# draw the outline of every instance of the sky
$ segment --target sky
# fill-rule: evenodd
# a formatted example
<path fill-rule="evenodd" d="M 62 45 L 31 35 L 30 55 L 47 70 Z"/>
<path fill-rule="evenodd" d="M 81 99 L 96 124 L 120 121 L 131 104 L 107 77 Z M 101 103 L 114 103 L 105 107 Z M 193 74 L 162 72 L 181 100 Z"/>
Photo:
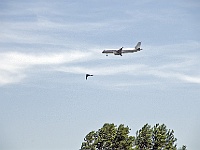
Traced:
<path fill-rule="evenodd" d="M 137 130 L 147 123 L 153 126 L 157 123 L 166 125 L 168 129 L 174 129 L 178 147 L 185 145 L 192 150 L 199 150 L 198 138 L 200 133 L 200 26 L 200 2 L 196 0 L 165 0 L 161 1 L 155 0 L 129 0 L 125 1 L 115 0 L 85 0 L 81 1 L 75 0 L 45 0 L 0 0 L 0 6 L 0 134 L 0 149 L 5 150 L 71 150 L 80 149 L 83 139 L 90 131 L 97 130 L 102 127 L 104 123 L 113 123 L 117 126 L 123 124 L 131 128 L 130 135 L 135 136 Z M 121 56 L 111 54 L 107 56 L 101 52 L 108 48 L 133 48 L 140 40 L 142 51 Z M 85 80 L 86 73 L 95 75 Z"/>

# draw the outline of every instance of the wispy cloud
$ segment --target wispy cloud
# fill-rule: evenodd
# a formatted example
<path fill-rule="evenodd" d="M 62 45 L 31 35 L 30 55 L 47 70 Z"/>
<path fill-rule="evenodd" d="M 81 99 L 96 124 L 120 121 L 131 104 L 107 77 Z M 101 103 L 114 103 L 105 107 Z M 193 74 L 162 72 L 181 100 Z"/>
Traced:
<path fill-rule="evenodd" d="M 4 52 L 0 53 L 0 85 L 10 84 L 23 81 L 23 79 L 27 77 L 27 70 L 32 69 L 35 65 L 38 68 L 43 68 L 43 66 L 51 66 L 52 71 L 61 71 L 59 72 L 78 74 L 91 73 L 102 76 L 105 75 L 110 76 L 120 74 L 142 76 L 147 77 L 152 76 L 157 78 L 177 80 L 186 82 L 199 84 L 199 70 L 197 50 L 200 46 L 199 42 L 194 41 L 190 41 L 183 44 L 174 44 L 158 46 L 144 46 L 144 52 L 139 56 L 141 61 L 134 62 L 131 57 L 121 58 L 121 60 L 111 64 L 100 57 L 99 47 L 92 50 L 93 45 L 84 41 L 85 34 L 100 35 L 108 35 L 112 33 L 120 37 L 123 35 L 120 33 L 111 31 L 125 31 L 126 29 L 125 35 L 129 29 L 136 28 L 137 32 L 145 32 L 150 30 L 145 28 L 143 21 L 145 24 L 157 22 L 164 24 L 165 25 L 167 21 L 173 24 L 180 24 L 177 18 L 187 13 L 178 10 L 169 12 L 167 7 L 159 13 L 156 11 L 151 13 L 151 9 L 143 11 L 132 9 L 127 9 L 127 11 L 115 9 L 111 11 L 116 15 L 104 17 L 107 12 L 110 11 L 110 6 L 102 7 L 105 11 L 94 8 L 91 10 L 99 13 L 91 16 L 91 11 L 81 10 L 86 13 L 74 17 L 70 12 L 70 6 L 60 6 L 59 3 L 55 2 L 44 8 L 43 3 L 38 1 L 37 3 L 13 3 L 9 5 L 10 11 L 5 10 L 0 14 L 2 18 L 4 18 L 0 26 L 2 30 L 0 37 L 0 46 L 4 49 L 4 44 L 9 44 L 10 48 L 9 52 Z M 36 49 L 33 45 L 51 44 L 56 47 L 51 49 L 51 52 L 38 52 L 38 46 Z M 22 45 L 18 49 L 11 44 L 18 43 Z M 79 7 L 74 1 L 70 4 L 78 8 Z M 135 3 L 137 6 L 144 5 L 144 2 Z M 62 47 L 59 52 L 55 45 Z M 33 44 L 30 48 L 25 44 Z M 67 50 L 72 48 L 77 50 L 71 51 Z M 84 66 L 81 62 L 88 63 Z M 174 13 L 179 15 L 175 17 Z M 13 21 L 12 18 L 18 18 Z M 113 47 L 117 44 L 114 42 Z M 80 40 L 78 36 L 82 36 Z M 77 51 L 80 47 L 81 51 Z M 115 57 L 117 61 L 119 57 Z M 131 83 L 127 83 L 127 85 L 131 85 Z M 148 0 L 147 3 L 152 3 Z M 28 5 L 31 7 L 26 7 Z"/>
<path fill-rule="evenodd" d="M 124 57 L 115 56 L 107 57 L 102 58 L 100 53 L 91 48 L 91 50 L 85 51 L 77 51 L 77 50 L 66 52 L 61 52 L 57 53 L 53 52 L 42 53 L 12 52 L 6 52 L 0 53 L 1 60 L 0 61 L 0 85 L 10 84 L 23 81 L 23 79 L 27 77 L 27 73 L 31 68 L 33 71 L 38 68 L 42 70 L 41 68 L 49 69 L 53 72 L 60 72 L 74 74 L 81 74 L 90 73 L 101 76 L 106 76 L 129 75 L 137 77 L 137 80 L 141 80 L 141 81 L 145 78 L 149 80 L 153 80 L 153 78 L 158 78 L 162 80 L 168 79 L 173 82 L 175 81 L 200 84 L 200 73 L 198 70 L 199 65 L 198 64 L 199 57 L 194 54 L 186 55 L 179 55 L 175 54 L 171 56 L 165 57 L 166 61 L 162 60 L 162 63 L 156 63 L 152 61 L 154 55 L 158 52 L 150 52 L 147 47 L 146 51 L 147 55 L 141 55 L 139 59 L 144 61 L 139 61 L 135 62 L 131 57 L 122 56 Z M 169 49 L 176 46 L 157 47 L 160 49 Z M 126 83 L 116 83 L 119 85 L 133 85 L 128 82 Z M 161 50 L 160 59 L 163 59 L 164 53 Z M 115 63 L 109 63 L 113 60 Z M 197 47 L 199 46 L 197 43 Z M 116 60 L 120 59 L 120 61 Z"/>
<path fill-rule="evenodd" d="M 87 53 L 76 51 L 77 52 L 58 53 L 38 54 L 30 53 L 10 52 L 0 53 L 1 60 L 0 61 L 0 85 L 2 85 L 14 83 L 22 81 L 26 76 L 26 71 L 31 68 L 31 67 L 36 66 L 40 67 L 45 65 L 47 66 L 51 65 L 55 65 L 76 62 L 84 61 L 84 59 L 86 59 L 91 55 L 89 52 Z"/>
<path fill-rule="evenodd" d="M 76 67 L 62 67 L 55 69 L 58 71 L 60 71 L 68 73 L 81 74 L 88 73 L 92 73 L 96 75 L 106 76 L 111 75 L 118 75 L 122 74 L 127 75 L 141 76 L 142 77 L 153 76 L 157 78 L 159 78 L 168 79 L 173 81 L 177 81 L 177 80 L 186 82 L 191 83 L 195 83 L 200 84 L 200 75 L 192 75 L 185 73 L 178 72 L 181 70 L 174 71 L 173 69 L 167 68 L 169 69 L 160 69 L 156 67 L 145 65 L 136 64 L 134 65 L 119 65 L 108 67 L 91 67 L 93 68 L 80 67 L 74 66 Z M 167 67 L 165 66 L 163 66 L 163 68 Z M 131 83 L 126 83 L 129 84 Z"/>
<path fill-rule="evenodd" d="M 147 72 L 146 73 L 150 75 L 152 75 L 156 77 L 165 79 L 169 79 L 176 82 L 179 81 L 183 81 L 187 83 L 193 83 L 200 84 L 200 75 L 191 75 L 179 72 L 179 71 L 163 70 L 147 70 Z"/>
<path fill-rule="evenodd" d="M 127 73 L 140 70 L 141 69 L 143 69 L 144 65 L 137 64 L 133 65 L 118 65 L 118 64 L 115 66 L 108 66 L 110 67 L 105 66 L 101 66 L 97 65 L 90 68 L 83 67 L 79 66 L 61 67 L 56 69 L 58 71 L 60 71 L 70 73 L 80 74 L 84 74 L 88 72 L 88 73 L 92 73 L 96 75 L 113 75 Z"/>

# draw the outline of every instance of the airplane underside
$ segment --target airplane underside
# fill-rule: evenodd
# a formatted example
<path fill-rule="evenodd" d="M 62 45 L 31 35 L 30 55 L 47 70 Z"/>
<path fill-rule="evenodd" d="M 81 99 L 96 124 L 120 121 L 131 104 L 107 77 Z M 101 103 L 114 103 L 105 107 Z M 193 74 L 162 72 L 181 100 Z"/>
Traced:
<path fill-rule="evenodd" d="M 114 55 L 118 55 L 122 56 L 122 53 L 120 52 L 116 52 L 118 51 L 114 52 Z"/>

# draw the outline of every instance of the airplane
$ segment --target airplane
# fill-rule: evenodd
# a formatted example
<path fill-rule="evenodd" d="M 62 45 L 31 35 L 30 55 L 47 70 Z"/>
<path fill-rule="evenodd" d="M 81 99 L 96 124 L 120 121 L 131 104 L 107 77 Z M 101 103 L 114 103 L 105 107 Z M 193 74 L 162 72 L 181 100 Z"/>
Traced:
<path fill-rule="evenodd" d="M 94 76 L 90 74 L 86 74 L 86 81 L 89 76 Z"/>
<path fill-rule="evenodd" d="M 107 57 L 109 53 L 113 53 L 114 55 L 118 55 L 122 56 L 122 53 L 131 53 L 136 52 L 142 50 L 140 47 L 141 46 L 141 42 L 138 42 L 136 46 L 134 47 L 136 48 L 130 49 L 131 48 L 127 49 L 123 49 L 123 47 L 122 47 L 119 49 L 111 49 L 103 50 L 102 54 L 103 53 L 107 53 L 106 54 Z"/>

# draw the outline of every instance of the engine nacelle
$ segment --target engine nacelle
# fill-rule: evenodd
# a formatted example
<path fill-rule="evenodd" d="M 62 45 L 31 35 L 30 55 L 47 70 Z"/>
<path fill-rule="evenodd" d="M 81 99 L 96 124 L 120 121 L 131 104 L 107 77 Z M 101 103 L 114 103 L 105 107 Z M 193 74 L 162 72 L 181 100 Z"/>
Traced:
<path fill-rule="evenodd" d="M 139 48 L 137 50 L 139 51 L 143 49 Z"/>
<path fill-rule="evenodd" d="M 116 51 L 115 50 L 114 55 L 120 55 L 120 53 Z"/>

